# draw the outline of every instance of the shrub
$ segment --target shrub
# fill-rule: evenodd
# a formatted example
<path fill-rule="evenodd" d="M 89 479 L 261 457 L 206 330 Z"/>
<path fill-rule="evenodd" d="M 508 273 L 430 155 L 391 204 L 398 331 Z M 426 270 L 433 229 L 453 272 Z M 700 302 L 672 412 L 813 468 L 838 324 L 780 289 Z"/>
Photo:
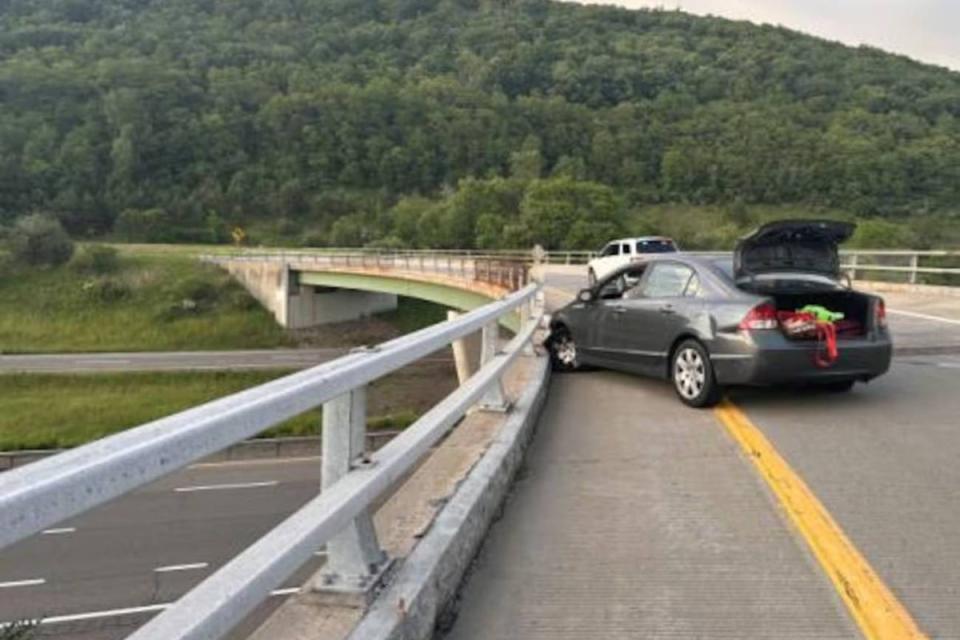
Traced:
<path fill-rule="evenodd" d="M 178 300 L 192 300 L 200 306 L 210 306 L 216 303 L 220 296 L 221 288 L 218 283 L 209 278 L 194 276 L 183 280 L 175 287 L 175 295 Z"/>
<path fill-rule="evenodd" d="M 13 273 L 13 259 L 10 254 L 0 250 L 0 280 L 1 280 L 9 276 Z"/>
<path fill-rule="evenodd" d="M 170 239 L 169 234 L 173 225 L 172 217 L 164 210 L 159 208 L 145 210 L 127 209 L 121 212 L 115 224 L 115 231 L 122 237 L 130 241 L 153 242 L 160 242 Z"/>
<path fill-rule="evenodd" d="M 125 283 L 119 280 L 111 278 L 101 278 L 85 282 L 82 289 L 92 298 L 96 301 L 103 304 L 109 304 L 129 298 L 132 294 L 131 288 Z"/>
<path fill-rule="evenodd" d="M 97 275 L 104 275 L 116 272 L 119 267 L 119 260 L 118 253 L 115 248 L 103 245 L 90 245 L 82 248 L 73 258 L 70 263 L 71 268 L 78 272 Z"/>
<path fill-rule="evenodd" d="M 209 271 L 199 275 L 189 277 L 177 283 L 170 292 L 171 302 L 161 315 L 161 319 L 169 321 L 183 317 L 201 314 L 212 310 L 224 299 L 231 305 L 234 301 L 230 288 L 230 281 L 221 273 L 214 271 Z"/>
<path fill-rule="evenodd" d="M 18 220 L 9 235 L 8 243 L 14 259 L 18 263 L 30 266 L 59 266 L 69 261 L 74 251 L 74 243 L 56 218 L 42 214 L 31 214 Z"/>

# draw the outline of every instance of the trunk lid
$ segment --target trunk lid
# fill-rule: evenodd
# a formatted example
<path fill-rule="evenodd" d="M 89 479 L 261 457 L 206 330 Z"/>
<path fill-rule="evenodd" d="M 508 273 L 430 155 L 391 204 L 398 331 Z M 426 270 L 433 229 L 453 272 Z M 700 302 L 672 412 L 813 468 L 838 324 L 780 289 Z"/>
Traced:
<path fill-rule="evenodd" d="M 790 220 L 766 224 L 743 238 L 737 243 L 734 255 L 734 276 L 738 280 L 760 274 L 783 273 L 810 273 L 838 279 L 840 275 L 840 266 L 838 245 L 850 238 L 857 226 L 853 223 L 823 220 Z"/>

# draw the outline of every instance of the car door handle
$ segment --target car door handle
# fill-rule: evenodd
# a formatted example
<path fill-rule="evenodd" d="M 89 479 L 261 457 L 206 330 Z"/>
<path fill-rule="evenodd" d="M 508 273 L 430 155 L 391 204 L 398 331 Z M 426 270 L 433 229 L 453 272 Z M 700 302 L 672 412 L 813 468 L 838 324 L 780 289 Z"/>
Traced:
<path fill-rule="evenodd" d="M 667 315 L 671 315 L 676 313 L 676 312 L 672 305 L 667 304 L 659 308 L 660 313 Z"/>

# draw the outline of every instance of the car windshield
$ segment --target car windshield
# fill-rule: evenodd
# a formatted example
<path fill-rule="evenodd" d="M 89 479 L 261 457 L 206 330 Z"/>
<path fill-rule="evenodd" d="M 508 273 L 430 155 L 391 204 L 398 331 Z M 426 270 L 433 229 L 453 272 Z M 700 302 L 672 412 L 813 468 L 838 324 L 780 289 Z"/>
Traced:
<path fill-rule="evenodd" d="M 672 241 L 668 240 L 640 240 L 636 242 L 637 253 L 669 253 L 678 251 Z"/>

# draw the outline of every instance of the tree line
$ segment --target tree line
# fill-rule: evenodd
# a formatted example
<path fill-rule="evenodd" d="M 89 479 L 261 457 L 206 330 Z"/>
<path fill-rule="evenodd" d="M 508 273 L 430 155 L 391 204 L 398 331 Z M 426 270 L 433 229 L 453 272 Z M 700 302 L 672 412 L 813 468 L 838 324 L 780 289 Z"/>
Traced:
<path fill-rule="evenodd" d="M 960 74 L 868 48 L 850 48 L 779 28 L 657 10 L 629 10 L 530 0 L 10 0 L 0 7 L 0 226 L 37 211 L 55 216 L 72 235 L 154 241 L 225 242 L 234 226 L 261 228 L 310 244 L 378 243 L 411 246 L 523 246 L 534 239 L 556 248 L 588 247 L 623 225 L 624 210 L 654 203 L 777 205 L 787 203 L 893 220 L 910 215 L 957 215 L 960 204 Z"/>

